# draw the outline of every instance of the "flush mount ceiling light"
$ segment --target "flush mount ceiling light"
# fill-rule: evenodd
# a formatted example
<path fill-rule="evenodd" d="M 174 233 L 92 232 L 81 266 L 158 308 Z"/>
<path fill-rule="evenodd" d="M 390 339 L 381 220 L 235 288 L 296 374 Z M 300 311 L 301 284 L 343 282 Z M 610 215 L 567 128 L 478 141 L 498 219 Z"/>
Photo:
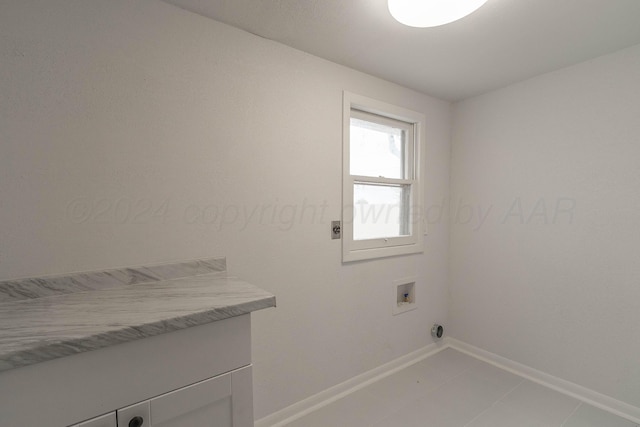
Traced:
<path fill-rule="evenodd" d="M 472 13 L 482 6 L 488 0 L 388 0 L 388 7 L 391 14 L 396 20 L 405 25 L 413 27 L 433 27 L 442 25 L 456 21 Z"/>

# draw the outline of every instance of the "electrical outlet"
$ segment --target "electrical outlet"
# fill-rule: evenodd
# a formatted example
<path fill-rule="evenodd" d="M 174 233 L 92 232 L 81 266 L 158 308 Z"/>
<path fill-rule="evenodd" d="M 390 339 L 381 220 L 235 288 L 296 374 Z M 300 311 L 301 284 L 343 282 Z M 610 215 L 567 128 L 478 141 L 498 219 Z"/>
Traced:
<path fill-rule="evenodd" d="M 340 239 L 341 237 L 341 221 L 332 221 L 331 224 L 331 239 Z"/>

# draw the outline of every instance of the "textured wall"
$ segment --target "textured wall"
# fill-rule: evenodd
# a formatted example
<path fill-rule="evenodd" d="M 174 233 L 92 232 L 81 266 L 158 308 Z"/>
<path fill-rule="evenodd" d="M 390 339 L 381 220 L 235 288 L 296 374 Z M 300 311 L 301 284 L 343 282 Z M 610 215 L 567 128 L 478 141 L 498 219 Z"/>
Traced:
<path fill-rule="evenodd" d="M 639 220 L 640 204 L 640 79 L 640 45 L 604 57 L 546 75 L 457 104 L 454 111 L 452 171 L 453 211 L 451 247 L 451 304 L 452 333 L 456 338 L 640 407 L 640 307 Z"/>
<path fill-rule="evenodd" d="M 437 208 L 448 196 L 450 105 L 153 0 L 9 0 L 0 4 L 0 279 L 159 262 L 226 254 L 229 271 L 277 295 L 278 308 L 254 313 L 255 413 L 258 418 L 431 342 L 429 327 L 435 320 L 446 322 L 448 225 L 446 217 L 437 215 Z M 425 254 L 341 265 L 340 242 L 329 240 L 329 221 L 341 217 L 341 133 L 343 89 L 426 113 L 427 117 L 427 203 L 434 206 Z M 395 317 L 391 316 L 392 280 L 417 275 L 420 309 Z"/>

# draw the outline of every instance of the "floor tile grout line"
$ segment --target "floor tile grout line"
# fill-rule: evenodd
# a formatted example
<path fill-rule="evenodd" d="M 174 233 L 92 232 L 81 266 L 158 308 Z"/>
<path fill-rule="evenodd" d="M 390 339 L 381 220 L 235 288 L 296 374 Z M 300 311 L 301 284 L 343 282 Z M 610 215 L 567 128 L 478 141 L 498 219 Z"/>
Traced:
<path fill-rule="evenodd" d="M 527 381 L 526 379 L 522 378 L 521 378 L 517 385 L 516 385 L 511 389 L 499 398 L 498 402 L 501 402 L 507 406 L 511 406 L 506 403 L 502 400 L 522 385 Z"/>
<path fill-rule="evenodd" d="M 473 367 L 466 367 L 459 372 L 454 375 L 450 378 L 444 381 L 432 389 L 408 403 L 404 404 L 397 410 L 391 414 L 388 415 L 384 418 L 387 418 L 392 415 L 398 412 L 430 394 L 436 392 L 447 384 L 451 382 L 457 378 L 470 371 Z M 366 390 L 368 386 L 363 389 Z M 368 392 L 372 394 L 374 393 Z"/>
<path fill-rule="evenodd" d="M 397 408 L 392 412 L 388 412 L 384 411 L 384 415 L 375 421 L 369 427 L 384 425 L 384 420 L 385 419 L 393 420 L 393 416 L 404 409 L 418 401 L 440 391 L 452 383 L 469 374 L 479 374 L 484 379 L 490 381 L 495 377 L 490 375 L 490 371 L 485 373 L 482 369 L 478 371 L 478 367 L 473 363 L 459 363 L 464 361 L 447 358 L 445 365 L 444 372 L 449 371 L 447 375 L 443 375 L 434 387 L 427 392 L 422 391 L 408 395 L 406 401 L 402 398 L 398 403 Z M 550 391 L 557 391 L 552 388 L 516 374 L 519 378 L 519 381 L 495 400 L 493 402 L 489 401 L 489 406 L 482 410 L 473 418 L 469 421 L 465 423 L 463 427 L 468 427 L 487 413 L 501 404 L 511 408 L 518 408 L 505 402 L 506 397 L 511 394 L 525 383 L 530 382 L 537 384 Z M 561 427 L 568 426 L 570 420 L 584 407 L 589 407 L 589 403 L 577 400 L 574 407 L 560 424 L 552 424 L 556 426 Z M 371 390 L 371 386 L 380 380 L 378 380 L 358 389 L 364 392 L 368 396 L 373 398 L 380 403 L 381 396 Z M 495 365 L 472 355 L 467 355 L 484 364 Z M 398 371 L 396 373 L 400 372 L 420 362 L 419 361 L 409 365 Z M 509 373 L 514 373 L 500 366 L 495 366 L 500 370 Z M 537 412 L 531 414 L 532 420 L 537 419 Z M 352 427 L 366 427 L 359 422 L 358 425 Z M 631 424 L 635 427 L 640 427 L 636 422 Z M 449 361 L 454 364 L 449 366 Z M 412 376 L 406 378 L 411 380 Z M 456 352 L 459 350 L 453 348 Z M 425 358 L 420 361 L 429 359 Z M 499 410 L 496 415 L 500 414 Z M 561 421 L 556 419 L 555 422 Z M 381 420 L 383 423 L 379 424 Z"/>
<path fill-rule="evenodd" d="M 389 372 L 378 375 L 352 387 L 350 387 L 337 394 L 338 398 L 334 396 L 317 403 L 309 407 L 307 412 L 303 415 L 295 414 L 277 422 L 275 425 L 283 427 L 309 415 L 314 412 L 318 411 L 327 406 L 329 406 L 355 392 L 369 388 L 373 384 L 404 370 L 448 349 L 451 346 L 447 345 L 439 349 L 434 350 L 422 355 L 418 356 L 415 360 L 403 363 L 395 367 Z"/>
<path fill-rule="evenodd" d="M 499 368 L 537 384 L 565 395 L 581 402 L 588 406 L 592 406 L 613 415 L 634 423 L 634 427 L 640 427 L 635 421 L 640 418 L 635 413 L 637 407 L 633 405 L 602 394 L 595 391 L 535 369 L 461 341 L 449 337 L 448 347 L 479 360 Z"/>
<path fill-rule="evenodd" d="M 491 406 L 487 408 L 467 423 L 466 423 L 464 427 L 468 426 L 472 423 L 478 418 L 502 401 L 504 398 L 516 389 L 522 384 L 524 383 L 525 379 L 521 378 L 520 382 L 519 382 L 496 400 Z"/>
<path fill-rule="evenodd" d="M 425 396 L 435 392 L 456 379 L 473 370 L 473 366 L 469 366 L 464 368 L 459 372 L 440 384 L 436 387 L 425 394 Z M 512 388 L 499 398 L 497 401 L 484 411 L 481 413 L 485 412 L 514 390 L 519 386 L 526 380 L 520 376 L 520 381 Z M 398 412 L 402 409 L 406 407 L 418 400 L 422 397 L 418 397 L 413 401 L 402 406 L 402 407 L 393 413 Z M 475 418 L 469 422 L 471 422 L 477 418 L 476 416 Z M 478 359 L 473 358 L 477 361 Z M 387 416 L 394 415 L 390 414 Z M 480 362 L 487 363 L 482 361 Z M 481 414 L 477 415 L 480 416 Z"/>
<path fill-rule="evenodd" d="M 565 426 L 565 425 L 570 418 L 577 413 L 581 406 L 585 404 L 584 403 L 579 401 L 577 406 L 576 407 L 563 422 L 562 421 L 561 427 Z"/>

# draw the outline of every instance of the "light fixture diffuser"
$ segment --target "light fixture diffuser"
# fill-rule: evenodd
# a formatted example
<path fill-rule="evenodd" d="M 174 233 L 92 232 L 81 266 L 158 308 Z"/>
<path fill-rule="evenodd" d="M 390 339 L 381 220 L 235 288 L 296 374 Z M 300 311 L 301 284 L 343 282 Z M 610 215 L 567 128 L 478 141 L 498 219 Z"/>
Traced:
<path fill-rule="evenodd" d="M 482 6 L 488 0 L 388 0 L 388 7 L 391 14 L 396 20 L 405 25 L 413 27 L 433 27 L 442 25 L 456 21 L 472 13 Z"/>

